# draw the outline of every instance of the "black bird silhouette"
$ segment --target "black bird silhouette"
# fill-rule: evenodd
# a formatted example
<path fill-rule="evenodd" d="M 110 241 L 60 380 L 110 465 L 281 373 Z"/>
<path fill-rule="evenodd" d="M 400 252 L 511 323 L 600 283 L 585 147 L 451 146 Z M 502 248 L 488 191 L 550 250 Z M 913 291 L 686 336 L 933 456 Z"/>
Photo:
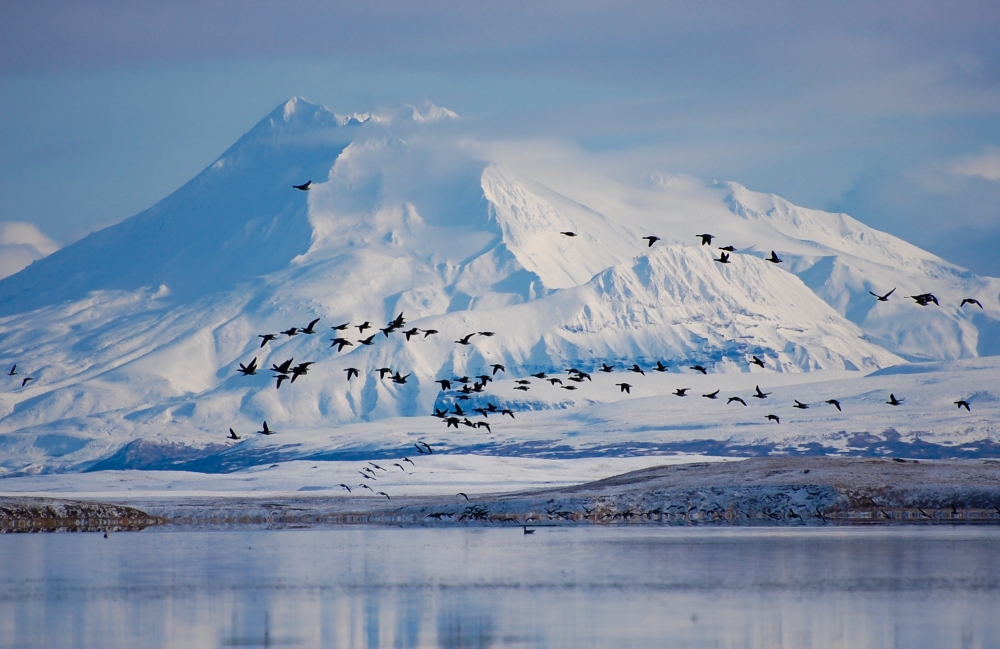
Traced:
<path fill-rule="evenodd" d="M 752 359 L 750 362 L 759 366 L 764 369 L 765 365 L 764 363 L 761 359 L 754 355 L 753 357 L 752 355 Z"/>
<path fill-rule="evenodd" d="M 419 454 L 425 454 L 425 451 L 416 443 L 414 443 L 414 445 L 418 451 Z"/>
<path fill-rule="evenodd" d="M 454 413 L 460 416 L 464 416 L 466 413 L 462 409 L 460 405 L 456 404 L 454 406 Z"/>
<path fill-rule="evenodd" d="M 386 336 L 384 337 L 387 337 L 396 329 L 388 325 L 388 327 L 378 329 Z"/>
<path fill-rule="evenodd" d="M 690 389 L 688 388 L 677 388 L 673 394 L 676 396 L 684 397 L 687 396 L 686 392 Z"/>
<path fill-rule="evenodd" d="M 389 496 L 389 495 L 382 491 L 380 491 L 375 494 L 376 495 L 382 495 L 386 497 L 388 501 L 392 499 Z"/>
<path fill-rule="evenodd" d="M 495 335 L 495 332 L 489 331 L 481 331 L 477 334 L 487 337 L 491 337 Z"/>
<path fill-rule="evenodd" d="M 402 460 L 403 461 L 409 462 L 411 465 L 415 466 L 415 463 L 407 457 L 403 457 Z"/>
<path fill-rule="evenodd" d="M 570 231 L 563 231 L 559 233 L 562 234 L 568 237 L 574 237 L 578 235 L 574 232 Z"/>
<path fill-rule="evenodd" d="M 742 398 L 737 396 L 732 396 L 734 397 L 729 397 L 727 401 L 727 405 L 733 402 L 737 402 L 745 406 L 747 405 L 745 401 Z"/>
<path fill-rule="evenodd" d="M 540 373 L 531 374 L 532 377 L 540 379 L 545 379 L 547 375 L 543 372 L 538 372 Z"/>
<path fill-rule="evenodd" d="M 363 333 L 365 329 L 367 329 L 371 328 L 370 321 L 366 321 L 359 325 L 354 326 L 359 329 L 359 334 Z"/>
<path fill-rule="evenodd" d="M 367 489 L 370 491 L 374 491 L 373 489 L 365 484 L 361 483 L 360 485 L 359 483 L 359 487 Z"/>
<path fill-rule="evenodd" d="M 830 399 L 824 402 L 831 405 L 833 405 L 839 410 L 837 411 L 842 411 L 840 403 L 837 399 Z"/>
<path fill-rule="evenodd" d="M 777 264 L 783 262 L 783 260 L 779 258 L 778 257 L 775 252 L 776 251 L 771 250 L 771 255 L 770 257 L 765 259 L 765 262 L 766 261 Z"/>
<path fill-rule="evenodd" d="M 469 499 L 467 495 L 464 493 L 460 492 L 456 495 L 465 498 L 466 501 L 469 501 Z"/>
<path fill-rule="evenodd" d="M 284 374 L 290 371 L 292 361 L 293 363 L 293 358 L 285 361 L 280 365 L 272 364 L 271 371 L 280 374 Z"/>
<path fill-rule="evenodd" d="M 307 334 L 312 334 L 316 333 L 313 327 L 318 323 L 321 318 L 316 318 L 309 323 L 305 328 L 300 329 L 300 333 Z"/>
<path fill-rule="evenodd" d="M 442 410 L 435 408 L 434 409 L 434 414 L 433 416 L 440 418 L 445 418 L 447 414 L 447 410 Z"/>
<path fill-rule="evenodd" d="M 392 381 L 397 384 L 404 384 L 407 382 L 407 378 L 412 374 L 402 375 L 397 371 L 393 377 L 392 376 Z"/>
<path fill-rule="evenodd" d="M 446 379 L 441 379 L 443 380 L 438 380 L 434 382 L 441 384 L 441 390 L 450 390 L 451 388 L 451 383 L 450 381 Z"/>
<path fill-rule="evenodd" d="M 387 472 L 387 470 L 374 463 L 370 461 L 369 460 L 368 464 L 375 468 L 380 470 L 384 472 Z"/>
<path fill-rule="evenodd" d="M 391 377 L 392 373 L 392 369 L 387 367 L 382 367 L 384 368 L 378 368 L 377 370 L 379 374 L 379 379 L 384 379 L 386 374 L 390 374 Z"/>
<path fill-rule="evenodd" d="M 277 334 L 266 334 L 264 335 L 258 335 L 258 337 L 263 339 L 262 340 L 259 348 L 263 348 L 263 346 L 269 342 L 277 339 Z"/>
<path fill-rule="evenodd" d="M 576 386 L 570 385 L 562 385 L 560 386 L 562 389 L 571 390 L 576 390 L 577 388 Z"/>
<path fill-rule="evenodd" d="M 497 406 L 491 403 L 487 403 L 487 411 L 493 413 L 498 412 L 498 410 Z"/>
<path fill-rule="evenodd" d="M 230 434 L 228 438 L 230 439 L 237 440 L 241 439 L 241 437 L 236 434 L 234 430 L 230 426 L 229 431 Z"/>
<path fill-rule="evenodd" d="M 426 449 L 429 454 L 433 454 L 433 451 L 430 445 L 423 441 L 418 442 Z"/>
<path fill-rule="evenodd" d="M 714 260 L 720 263 L 726 264 L 730 263 L 729 253 L 725 252 L 720 252 L 720 258 Z"/>
<path fill-rule="evenodd" d="M 477 375 L 477 377 L 480 381 L 481 384 L 484 385 L 488 382 L 492 382 L 493 378 L 489 375 L 484 374 L 482 375 Z"/>
<path fill-rule="evenodd" d="M 269 435 L 274 434 L 275 431 L 270 430 L 266 421 L 267 420 L 264 420 L 262 426 L 262 430 L 257 432 L 264 435 Z"/>
<path fill-rule="evenodd" d="M 981 309 L 985 307 L 976 299 L 972 298 L 964 298 L 961 304 L 960 308 L 967 304 L 973 304 L 979 306 Z"/>
<path fill-rule="evenodd" d="M 755 394 L 751 395 L 752 397 L 760 399 L 765 399 L 770 393 L 764 393 L 760 390 L 759 385 L 755 387 L 756 391 Z"/>
<path fill-rule="evenodd" d="M 412 336 L 419 334 L 420 330 L 414 327 L 409 330 L 403 332 L 406 338 L 407 343 Z"/>
<path fill-rule="evenodd" d="M 803 409 L 808 409 L 810 405 L 801 402 L 797 400 L 793 400 L 795 403 L 794 408 Z"/>
<path fill-rule="evenodd" d="M 339 486 L 345 489 L 350 493 L 351 492 L 351 488 L 345 484 L 341 483 Z"/>
<path fill-rule="evenodd" d="M 345 346 L 353 346 L 353 343 L 343 338 L 339 338 L 331 339 L 331 347 L 338 346 L 337 352 L 341 352 Z"/>
<path fill-rule="evenodd" d="M 701 238 L 701 245 L 711 245 L 712 241 L 715 237 L 714 235 L 710 234 L 700 234 L 696 236 Z"/>
<path fill-rule="evenodd" d="M 343 331 L 347 329 L 349 326 L 349 322 L 345 323 L 343 323 L 339 325 L 333 326 L 332 325 L 331 329 L 339 331 Z"/>
<path fill-rule="evenodd" d="M 644 375 L 644 371 L 636 364 L 633 364 L 632 368 L 630 368 L 630 371 Z"/>
<path fill-rule="evenodd" d="M 602 363 L 602 366 L 599 371 L 607 373 L 610 373 L 614 371 L 614 367 L 613 365 L 609 365 Z"/>
<path fill-rule="evenodd" d="M 921 306 L 926 306 L 932 302 L 936 305 L 939 305 L 938 299 L 932 293 L 926 293 L 912 296 L 909 296 L 917 302 Z"/>
<path fill-rule="evenodd" d="M 360 344 L 368 346 L 373 345 L 373 341 L 375 337 L 376 333 L 372 335 L 367 338 L 358 341 Z"/>
<path fill-rule="evenodd" d="M 630 394 L 630 388 L 632 387 L 631 384 L 625 383 L 617 383 L 619 384 L 615 384 L 615 385 L 620 387 L 620 392 Z"/>
<path fill-rule="evenodd" d="M 514 390 L 527 391 L 530 389 L 527 385 L 519 385 L 513 388 Z"/>
<path fill-rule="evenodd" d="M 17 374 L 16 369 L 17 365 L 15 364 L 14 364 L 8 373 L 8 376 L 14 376 Z"/>
<path fill-rule="evenodd" d="M 873 296 L 876 297 L 878 301 L 883 302 L 887 302 L 889 297 L 896 289 L 895 287 L 884 295 L 879 295 L 871 291 L 868 292 Z"/>
<path fill-rule="evenodd" d="M 359 369 L 351 367 L 346 369 L 343 371 L 347 372 L 347 380 L 350 381 L 354 377 L 359 376 Z"/>
<path fill-rule="evenodd" d="M 669 371 L 667 367 L 663 365 L 661 361 L 657 361 L 656 366 L 652 369 L 659 372 L 664 372 Z"/>
<path fill-rule="evenodd" d="M 718 393 L 719 395 L 720 390 L 717 390 L 713 392 L 708 394 L 703 394 L 702 396 L 706 398 L 713 399 L 713 400 L 718 398 Z"/>
<path fill-rule="evenodd" d="M 904 400 L 900 400 L 895 397 L 893 393 L 890 393 L 890 396 L 889 401 L 885 402 L 890 405 L 897 406 L 902 404 Z"/>
<path fill-rule="evenodd" d="M 468 345 L 471 344 L 470 341 L 471 337 L 475 335 L 475 333 L 473 333 L 465 336 L 460 339 L 455 341 L 455 343 L 464 345 Z"/>
<path fill-rule="evenodd" d="M 737 250 L 734 246 L 730 245 L 728 245 L 723 247 L 719 247 L 718 249 L 729 252 L 734 252 Z"/>
<path fill-rule="evenodd" d="M 297 327 L 293 327 L 286 330 L 279 332 L 282 334 L 286 335 L 290 337 L 293 336 L 298 335 L 299 331 Z"/>
<path fill-rule="evenodd" d="M 970 405 L 968 401 L 964 400 L 960 400 L 955 402 L 954 403 L 958 406 L 956 407 L 960 408 L 964 407 L 966 410 L 971 412 Z"/>
<path fill-rule="evenodd" d="M 469 383 L 470 379 L 468 376 L 461 376 L 463 377 L 453 379 L 454 381 L 465 384 Z"/>
<path fill-rule="evenodd" d="M 290 377 L 286 374 L 280 374 L 273 377 L 277 379 L 276 386 L 277 389 L 280 389 L 280 387 L 283 381 L 288 380 Z"/>
<path fill-rule="evenodd" d="M 307 191 L 310 189 L 311 181 L 311 180 L 308 181 L 300 185 L 293 185 L 293 188 L 303 191 Z"/>
<path fill-rule="evenodd" d="M 515 417 L 513 411 L 509 409 L 501 409 L 500 412 L 502 416 L 505 415 L 509 415 L 513 420 Z"/>
<path fill-rule="evenodd" d="M 523 379 L 521 379 L 514 381 L 519 385 L 529 385 L 531 382 L 527 380 Z"/>
<path fill-rule="evenodd" d="M 773 421 L 776 423 L 780 423 L 780 418 L 776 415 L 770 414 L 766 416 L 766 419 Z"/>
<path fill-rule="evenodd" d="M 445 419 L 446 423 L 446 428 L 454 426 L 457 430 L 460 419 L 457 417 L 448 417 Z"/>
<path fill-rule="evenodd" d="M 293 383 L 300 376 L 307 374 L 309 365 L 313 364 L 313 362 L 308 362 L 302 363 L 291 369 L 292 374 L 291 381 Z"/>
<path fill-rule="evenodd" d="M 255 356 L 251 362 L 246 365 L 241 364 L 240 362 L 238 371 L 244 376 L 256 375 L 257 368 L 257 360 Z"/>
<path fill-rule="evenodd" d="M 472 410 L 475 412 L 480 414 L 480 415 L 488 418 L 489 411 L 485 408 L 473 408 Z"/>
<path fill-rule="evenodd" d="M 394 328 L 399 328 L 403 326 L 406 321 L 402 312 L 396 316 L 388 325 Z"/>
<path fill-rule="evenodd" d="M 554 385 L 558 383 L 558 384 L 562 385 L 562 383 L 561 379 L 557 378 L 547 378 L 549 379 L 545 379 L 550 382 L 550 384 Z"/>
<path fill-rule="evenodd" d="M 492 370 L 492 374 L 495 376 L 495 374 L 499 371 L 501 371 L 505 372 L 505 366 L 501 364 L 492 364 L 491 366 Z"/>
<path fill-rule="evenodd" d="M 428 337 L 430 335 L 439 334 L 438 330 L 430 329 L 428 330 L 421 330 L 424 334 L 424 338 Z"/>
<path fill-rule="evenodd" d="M 656 241 L 662 240 L 658 237 L 653 235 L 651 235 L 649 236 L 642 237 L 643 240 L 647 240 L 648 242 L 648 247 L 652 247 Z"/>
<path fill-rule="evenodd" d="M 704 375 L 707 375 L 707 369 L 700 365 L 694 365 L 689 368 L 700 372 Z"/>
<path fill-rule="evenodd" d="M 477 428 L 486 428 L 488 432 L 488 433 L 492 433 L 489 422 L 477 422 L 476 425 Z"/>

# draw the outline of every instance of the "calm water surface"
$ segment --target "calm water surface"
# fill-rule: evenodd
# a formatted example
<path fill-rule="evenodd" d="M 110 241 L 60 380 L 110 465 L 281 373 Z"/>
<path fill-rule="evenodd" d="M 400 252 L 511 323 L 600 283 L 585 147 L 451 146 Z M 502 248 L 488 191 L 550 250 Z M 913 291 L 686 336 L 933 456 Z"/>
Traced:
<path fill-rule="evenodd" d="M 355 528 L 307 531 L 118 533 L 106 540 L 97 534 L 7 535 L 0 537 L 0 647 L 340 647 L 604 647 L 971 648 L 1000 647 L 1000 530 L 983 528 L 752 530 L 748 529 L 544 528 L 527 537 L 518 529 L 407 529 Z"/>

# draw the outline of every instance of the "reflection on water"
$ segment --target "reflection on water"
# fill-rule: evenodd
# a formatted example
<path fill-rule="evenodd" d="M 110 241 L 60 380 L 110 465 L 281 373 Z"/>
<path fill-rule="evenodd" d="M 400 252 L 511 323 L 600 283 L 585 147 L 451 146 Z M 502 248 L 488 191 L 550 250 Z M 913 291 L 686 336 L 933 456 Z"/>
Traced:
<path fill-rule="evenodd" d="M 357 528 L 317 531 L 237 532 L 153 532 L 112 534 L 106 541 L 100 534 L 7 535 L 0 538 L 0 647 L 453 647 L 762 647 L 817 648 L 835 647 L 1000 648 L 1000 530 L 983 528 L 752 530 L 625 528 L 544 528 L 527 537 L 518 529 L 399 529 Z"/>

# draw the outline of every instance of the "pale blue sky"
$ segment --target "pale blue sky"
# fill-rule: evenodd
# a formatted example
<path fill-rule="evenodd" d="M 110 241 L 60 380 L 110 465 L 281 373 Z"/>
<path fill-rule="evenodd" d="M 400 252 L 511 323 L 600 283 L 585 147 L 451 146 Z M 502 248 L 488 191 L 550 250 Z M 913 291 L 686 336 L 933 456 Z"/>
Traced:
<path fill-rule="evenodd" d="M 826 3 L 764 2 L 401 2 L 131 1 L 21 3 L 0 1 L 0 221 L 30 221 L 62 244 L 149 207 L 188 180 L 279 103 L 297 94 L 345 113 L 429 100 L 457 111 L 470 131 L 483 138 L 556 137 L 587 148 L 634 151 L 664 171 L 737 181 L 755 190 L 774 192 L 804 206 L 842 210 L 984 274 L 1000 275 L 1000 129 L 1000 5 L 994 2 L 858 2 Z M 957 230 L 975 233 L 959 240 Z"/>

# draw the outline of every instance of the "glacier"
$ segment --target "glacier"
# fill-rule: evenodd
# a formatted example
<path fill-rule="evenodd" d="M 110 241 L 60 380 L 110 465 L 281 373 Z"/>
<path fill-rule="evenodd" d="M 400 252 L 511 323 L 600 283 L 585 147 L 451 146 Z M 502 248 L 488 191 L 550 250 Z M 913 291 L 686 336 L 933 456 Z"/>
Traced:
<path fill-rule="evenodd" d="M 979 276 L 844 215 L 806 209 L 733 183 L 657 173 L 626 179 L 595 163 L 552 164 L 468 139 L 453 112 L 430 105 L 386 116 L 340 115 L 296 97 L 273 111 L 195 178 L 149 210 L 83 238 L 0 281 L 0 363 L 20 374 L 0 377 L 0 475 L 131 468 L 180 468 L 212 472 L 304 458 L 337 461 L 396 452 L 416 439 L 431 439 L 454 452 L 552 457 L 608 454 L 743 451 L 831 452 L 897 447 L 900 435 L 954 445 L 997 441 L 995 381 L 1000 351 L 1000 279 Z M 433 409 L 485 407 L 487 403 L 510 408 L 518 419 L 489 417 L 492 430 L 444 428 Z M 313 363 L 308 374 L 277 389 L 269 371 L 243 377 L 235 371 L 254 357 L 262 368 L 288 360 Z M 441 392 L 436 380 L 489 373 L 493 363 L 505 366 L 480 393 Z M 758 383 L 776 394 L 746 407 L 704 400 L 700 394 L 719 389 L 746 397 Z M 822 400 L 832 394 L 851 406 L 842 413 L 825 406 L 787 415 L 791 398 Z M 401 312 L 410 327 L 439 332 L 407 339 L 398 331 L 386 336 L 376 330 Z M 283 336 L 261 347 L 259 335 L 304 326 L 316 317 L 318 333 Z M 906 414 L 883 406 L 892 389 L 908 393 Z M 953 400 L 975 395 L 974 412 L 956 421 Z M 907 295 L 936 293 L 942 304 L 921 307 Z M 411 377 L 404 384 L 378 377 L 381 366 Z M 571 365 L 592 378 L 572 385 L 564 373 Z M 341 353 L 330 347 L 330 339 L 342 335 L 354 343 Z M 734 246 L 730 264 L 718 264 L 719 246 Z M 562 377 L 562 387 L 530 377 L 540 372 Z M 894 289 L 893 300 L 878 303 L 869 293 Z M 764 416 L 777 408 L 784 424 L 769 427 Z M 224 438 L 230 426 L 245 436 L 236 445 Z M 254 435 L 264 419 L 280 434 Z M 679 386 L 693 390 L 688 400 L 669 396 Z M 698 233 L 716 234 L 714 245 L 702 246 Z M 966 297 L 978 298 L 984 308 L 958 305 Z M 646 376 L 625 372 L 634 362 L 645 368 Z M 630 395 L 614 386 L 623 380 L 635 385 Z M 362 334 L 352 327 L 366 320 L 375 326 Z M 785 263 L 765 262 L 773 249 Z M 308 193 L 291 187 L 311 179 Z M 653 247 L 640 237 L 661 237 Z M 651 371 L 658 360 L 670 371 Z"/>

